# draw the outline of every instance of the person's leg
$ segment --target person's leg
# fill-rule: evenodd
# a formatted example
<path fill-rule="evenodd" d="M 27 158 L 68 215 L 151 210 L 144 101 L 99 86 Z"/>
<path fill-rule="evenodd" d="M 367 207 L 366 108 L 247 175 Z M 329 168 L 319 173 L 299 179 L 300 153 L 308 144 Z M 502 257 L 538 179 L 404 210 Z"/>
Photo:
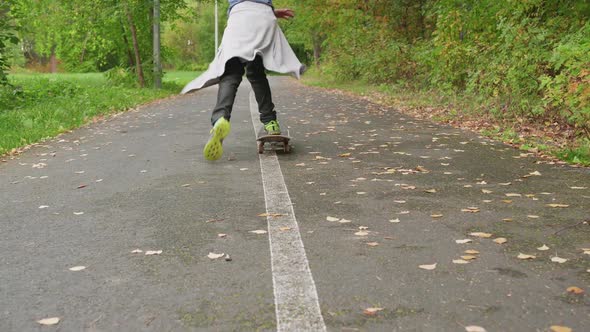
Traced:
<path fill-rule="evenodd" d="M 210 138 L 203 150 L 204 157 L 209 160 L 216 160 L 222 157 L 223 151 L 222 143 L 225 137 L 229 134 L 231 127 L 229 122 L 236 94 L 244 73 L 244 66 L 237 57 L 226 62 L 225 71 L 220 80 L 218 94 L 217 103 L 213 111 L 211 121 L 213 125 Z"/>
<path fill-rule="evenodd" d="M 224 73 L 220 79 L 218 91 L 217 102 L 213 110 L 211 120 L 212 126 L 219 118 L 223 117 L 228 120 L 231 118 L 231 114 L 235 99 L 238 87 L 242 81 L 242 77 L 244 74 L 244 64 L 237 58 L 231 58 L 226 64 Z"/>
<path fill-rule="evenodd" d="M 275 106 L 272 101 L 271 91 L 268 80 L 266 76 L 265 70 L 261 56 L 257 56 L 254 60 L 246 64 L 246 75 L 253 89 L 259 109 L 261 122 L 265 124 L 273 120 L 277 119 L 275 110 Z"/>

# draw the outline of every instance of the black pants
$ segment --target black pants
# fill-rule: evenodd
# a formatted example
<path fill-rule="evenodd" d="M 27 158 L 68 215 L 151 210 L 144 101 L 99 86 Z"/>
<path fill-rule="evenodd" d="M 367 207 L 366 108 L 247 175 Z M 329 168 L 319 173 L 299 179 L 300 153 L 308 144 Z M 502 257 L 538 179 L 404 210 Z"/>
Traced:
<path fill-rule="evenodd" d="M 261 56 L 257 56 L 253 61 L 244 63 L 238 58 L 233 58 L 226 63 L 225 71 L 220 80 L 217 101 L 217 103 L 213 111 L 211 120 L 213 125 L 219 118 L 224 117 L 229 120 L 230 119 L 232 110 L 238 87 L 240 85 L 245 70 L 247 78 L 253 89 L 258 106 L 261 122 L 266 123 L 272 120 L 276 120 L 276 114 L 272 100 L 270 87 L 266 75 Z"/>

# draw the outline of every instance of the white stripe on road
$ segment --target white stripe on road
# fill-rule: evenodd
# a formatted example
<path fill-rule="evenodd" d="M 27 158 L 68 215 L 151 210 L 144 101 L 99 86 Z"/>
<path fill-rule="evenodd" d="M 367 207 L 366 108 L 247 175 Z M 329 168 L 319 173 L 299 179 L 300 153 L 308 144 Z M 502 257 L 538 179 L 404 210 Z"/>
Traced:
<path fill-rule="evenodd" d="M 277 324 L 277 331 L 326 331 L 326 327 L 321 313 L 315 284 L 309 266 L 289 194 L 287 190 L 275 151 L 259 154 L 266 207 L 269 239 Z M 250 109 L 252 121 L 256 135 L 262 126 L 259 120 L 258 108 L 252 91 L 250 97 Z"/>

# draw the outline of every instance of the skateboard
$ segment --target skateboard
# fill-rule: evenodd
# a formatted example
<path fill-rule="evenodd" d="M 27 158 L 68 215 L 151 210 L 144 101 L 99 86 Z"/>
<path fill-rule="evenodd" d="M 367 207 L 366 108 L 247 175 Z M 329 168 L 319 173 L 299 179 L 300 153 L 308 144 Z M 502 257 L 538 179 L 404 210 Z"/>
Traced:
<path fill-rule="evenodd" d="M 267 142 L 271 146 L 272 150 L 276 150 L 281 147 L 283 152 L 288 153 L 291 151 L 291 146 L 288 142 L 292 139 L 289 135 L 289 131 L 280 135 L 268 135 L 264 129 L 265 128 L 261 128 L 257 135 L 257 139 L 258 153 L 263 154 L 265 150 L 265 145 Z"/>

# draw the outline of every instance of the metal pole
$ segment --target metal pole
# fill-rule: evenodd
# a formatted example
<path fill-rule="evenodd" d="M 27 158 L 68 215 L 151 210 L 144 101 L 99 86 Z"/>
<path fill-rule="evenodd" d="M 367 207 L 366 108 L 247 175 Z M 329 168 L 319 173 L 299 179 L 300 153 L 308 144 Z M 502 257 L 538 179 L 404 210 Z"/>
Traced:
<path fill-rule="evenodd" d="M 154 75 L 154 87 L 157 89 L 161 89 L 162 85 L 162 74 L 160 46 L 160 0 L 154 0 L 153 16 L 153 53 L 154 69 L 153 67 Z"/>
<path fill-rule="evenodd" d="M 218 0 L 215 0 L 215 51 L 216 53 L 219 46 L 218 35 L 219 35 L 218 30 Z"/>

